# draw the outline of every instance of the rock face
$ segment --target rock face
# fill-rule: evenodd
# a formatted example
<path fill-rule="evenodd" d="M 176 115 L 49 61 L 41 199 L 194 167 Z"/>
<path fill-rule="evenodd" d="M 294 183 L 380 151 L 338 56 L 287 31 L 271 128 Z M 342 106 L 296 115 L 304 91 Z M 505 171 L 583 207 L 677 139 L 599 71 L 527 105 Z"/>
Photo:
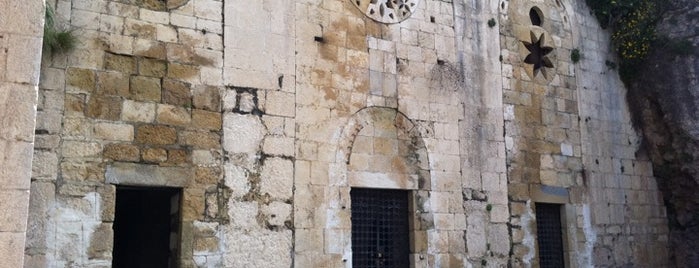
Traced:
<path fill-rule="evenodd" d="M 653 163 L 655 174 L 667 207 L 670 232 L 671 261 L 678 267 L 697 267 L 699 263 L 699 224 L 699 165 L 699 90 L 699 61 L 697 48 L 699 37 L 696 33 L 699 28 L 699 3 L 695 0 L 674 0 L 671 8 L 658 25 L 658 32 L 670 38 L 671 42 L 652 51 L 648 62 L 629 89 L 629 99 L 637 124 L 643 131 L 645 139 L 645 146 Z M 678 40 L 688 40 L 694 47 L 682 46 Z"/>

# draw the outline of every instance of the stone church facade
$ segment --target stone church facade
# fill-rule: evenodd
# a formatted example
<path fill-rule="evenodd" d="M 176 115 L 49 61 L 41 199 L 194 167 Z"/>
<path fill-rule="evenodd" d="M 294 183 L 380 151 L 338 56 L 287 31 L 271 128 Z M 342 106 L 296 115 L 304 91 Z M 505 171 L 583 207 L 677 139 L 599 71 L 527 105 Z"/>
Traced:
<path fill-rule="evenodd" d="M 449 0 L 265 0 L 243 1 L 197 0 L 60 0 L 47 3 L 55 9 L 57 23 L 77 35 L 78 47 L 65 53 L 41 53 L 43 3 L 35 0 L 22 3 L 0 2 L 0 65 L 3 165 L 0 209 L 7 214 L 0 222 L 0 267 L 128 267 L 132 247 L 170 267 L 387 267 L 536 267 L 553 264 L 557 267 L 668 267 L 668 231 L 666 213 L 648 158 L 639 150 L 640 138 L 631 124 L 623 84 L 605 62 L 613 59 L 607 32 L 601 30 L 582 0 L 453 1 Z M 576 62 L 571 53 L 583 54 Z"/>

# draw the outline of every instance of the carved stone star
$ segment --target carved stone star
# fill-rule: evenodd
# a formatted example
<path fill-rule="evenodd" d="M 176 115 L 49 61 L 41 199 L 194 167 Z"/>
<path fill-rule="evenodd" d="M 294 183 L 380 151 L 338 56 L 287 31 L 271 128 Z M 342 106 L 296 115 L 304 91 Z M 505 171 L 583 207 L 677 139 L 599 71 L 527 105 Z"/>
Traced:
<path fill-rule="evenodd" d="M 542 32 L 538 39 L 532 31 L 530 33 L 531 42 L 521 41 L 529 52 L 529 53 L 524 60 L 525 63 L 533 65 L 533 75 L 536 76 L 540 71 L 544 77 L 544 78 L 548 78 L 546 71 L 546 68 L 553 68 L 554 66 L 551 60 L 546 56 L 554 49 L 545 45 L 545 36 Z"/>

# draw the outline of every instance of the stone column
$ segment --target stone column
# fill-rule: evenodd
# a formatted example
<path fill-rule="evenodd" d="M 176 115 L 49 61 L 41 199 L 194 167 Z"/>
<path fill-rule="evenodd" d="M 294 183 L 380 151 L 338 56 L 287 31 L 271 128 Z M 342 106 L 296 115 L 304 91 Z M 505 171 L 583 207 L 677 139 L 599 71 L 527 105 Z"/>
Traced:
<path fill-rule="evenodd" d="M 44 0 L 16 1 L 0 0 L 0 213 L 0 262 L 0 268 L 21 267 L 23 260 L 29 198 L 30 178 L 32 170 L 32 157 L 41 53 L 44 18 Z"/>

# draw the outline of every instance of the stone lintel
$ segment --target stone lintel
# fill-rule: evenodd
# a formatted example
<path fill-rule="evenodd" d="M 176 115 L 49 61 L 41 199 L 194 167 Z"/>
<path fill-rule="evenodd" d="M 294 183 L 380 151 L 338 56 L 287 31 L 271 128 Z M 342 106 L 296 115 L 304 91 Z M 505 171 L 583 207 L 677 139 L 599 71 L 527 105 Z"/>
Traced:
<path fill-rule="evenodd" d="M 569 202 L 569 193 L 567 188 L 561 187 L 552 186 L 544 185 L 530 185 L 530 192 L 532 201 L 536 202 L 547 203 L 561 204 L 565 204 Z"/>
<path fill-rule="evenodd" d="M 130 163 L 115 162 L 107 167 L 105 175 L 107 183 L 121 185 L 146 186 L 173 187 L 188 187 L 194 175 L 194 170 L 189 168 L 181 167 L 164 167 L 153 165 Z"/>

